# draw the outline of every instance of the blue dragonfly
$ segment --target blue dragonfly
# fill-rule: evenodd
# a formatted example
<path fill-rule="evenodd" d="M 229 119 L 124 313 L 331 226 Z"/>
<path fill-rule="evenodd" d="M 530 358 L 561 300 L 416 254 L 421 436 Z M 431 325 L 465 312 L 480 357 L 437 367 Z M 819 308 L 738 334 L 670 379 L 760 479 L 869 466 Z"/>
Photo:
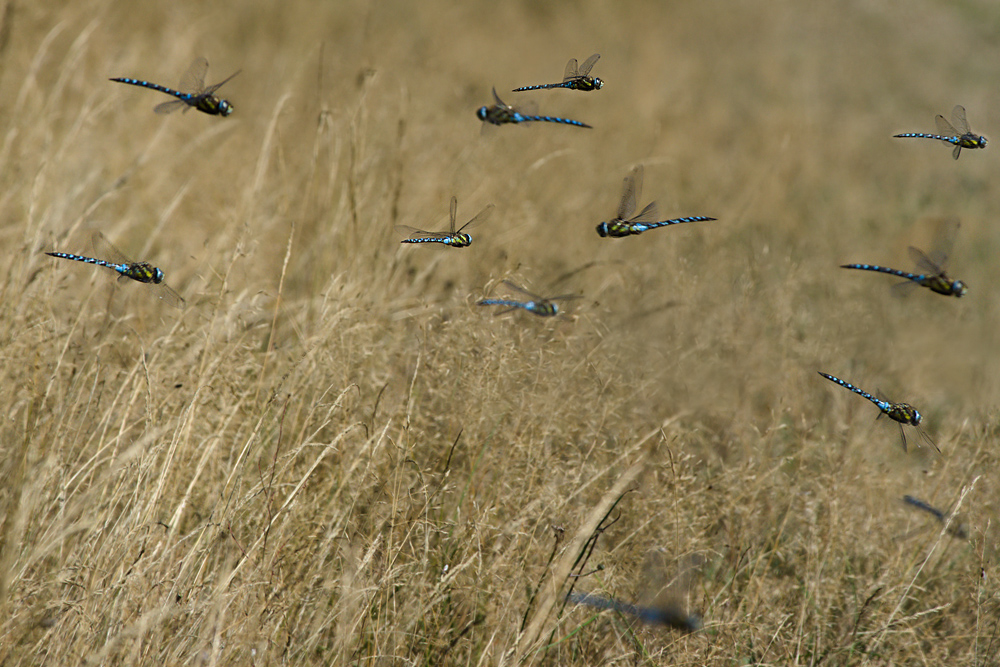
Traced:
<path fill-rule="evenodd" d="M 506 309 L 497 312 L 496 315 L 501 315 L 520 308 L 542 317 L 552 317 L 557 315 L 560 311 L 557 304 L 553 301 L 581 298 L 577 295 L 564 295 L 546 298 L 539 296 L 505 279 L 502 283 L 512 290 L 526 296 L 528 300 L 524 301 L 490 298 L 479 300 L 476 305 L 485 306 L 506 306 Z"/>
<path fill-rule="evenodd" d="M 641 192 L 644 172 L 642 165 L 638 165 L 624 178 L 622 195 L 619 204 L 616 217 L 609 221 L 598 224 L 596 229 L 600 237 L 620 238 L 639 234 L 648 230 L 671 225 L 694 222 L 710 221 L 717 220 L 713 217 L 697 216 L 686 217 L 660 221 L 655 220 L 659 217 L 656 202 L 651 202 L 636 215 L 634 215 L 637 199 Z"/>
<path fill-rule="evenodd" d="M 903 294 L 918 286 L 926 287 L 936 293 L 948 296 L 963 297 L 968 289 L 964 281 L 951 279 L 946 272 L 947 259 L 960 225 L 958 218 L 947 218 L 941 223 L 935 248 L 929 255 L 912 246 L 907 249 L 919 273 L 910 273 L 879 265 L 861 264 L 843 264 L 841 268 L 880 272 L 906 279 L 907 282 L 896 284 L 897 293 Z"/>
<path fill-rule="evenodd" d="M 935 448 L 940 454 L 940 450 L 934 441 L 920 427 L 923 417 L 917 409 L 907 403 L 895 403 L 878 398 L 867 392 L 845 381 L 824 372 L 818 372 L 821 376 L 869 400 L 880 409 L 880 413 L 876 419 L 880 418 L 884 415 L 899 424 L 904 452 L 907 451 L 907 438 L 902 426 L 907 425 L 915 427 L 923 440 Z"/>
<path fill-rule="evenodd" d="M 408 236 L 400 243 L 440 243 L 451 247 L 460 248 L 468 247 L 472 242 L 472 237 L 463 231 L 484 223 L 494 209 L 494 205 L 490 204 L 483 209 L 474 217 L 456 230 L 457 204 L 457 198 L 452 196 L 450 204 L 450 228 L 448 232 L 432 232 L 420 230 L 404 225 L 397 225 L 396 230 Z"/>
<path fill-rule="evenodd" d="M 130 260 L 106 239 L 104 235 L 98 231 L 93 234 L 93 243 L 96 253 L 110 259 L 100 259 L 62 252 L 46 252 L 50 256 L 83 262 L 109 268 L 116 272 L 119 276 L 119 280 L 128 279 L 154 286 L 158 292 L 157 296 L 172 306 L 182 308 L 185 300 L 164 282 L 164 275 L 162 270 L 152 266 L 147 262 L 134 262 Z"/>
<path fill-rule="evenodd" d="M 529 86 L 513 89 L 513 92 L 527 91 L 544 89 L 563 88 L 584 91 L 589 91 L 601 89 L 605 83 L 599 78 L 588 76 L 601 54 L 594 54 L 584 61 L 583 65 L 578 67 L 576 58 L 570 59 L 566 67 L 563 80 L 559 83 Z"/>
<path fill-rule="evenodd" d="M 963 148 L 970 149 L 984 149 L 987 145 L 988 141 L 986 137 L 974 134 L 971 130 L 967 121 L 965 108 L 959 104 L 953 108 L 951 124 L 941 115 L 937 115 L 935 119 L 939 134 L 911 133 L 905 133 L 894 135 L 895 138 L 925 138 L 938 140 L 954 146 L 953 157 L 957 161 Z"/>
<path fill-rule="evenodd" d="M 193 108 L 210 115 L 230 116 L 235 108 L 230 102 L 215 95 L 216 91 L 240 72 L 236 72 L 219 83 L 206 87 L 204 82 L 208 67 L 208 61 L 200 56 L 192 64 L 183 78 L 178 91 L 143 80 L 125 77 L 112 78 L 109 80 L 152 89 L 173 96 L 177 99 L 162 103 L 153 108 L 156 114 L 166 114 L 181 109 L 187 110 Z"/>
<path fill-rule="evenodd" d="M 566 124 L 584 128 L 593 127 L 579 121 L 557 117 L 534 115 L 525 113 L 512 106 L 505 104 L 498 96 L 494 87 L 492 91 L 495 102 L 494 106 L 482 106 L 477 110 L 476 115 L 481 121 L 495 125 L 500 125 L 508 123 L 520 123 L 541 121 Z"/>
<path fill-rule="evenodd" d="M 696 615 L 689 615 L 677 606 L 669 605 L 658 607 L 644 607 L 629 603 L 588 593 L 574 592 L 567 597 L 568 601 L 577 604 L 581 604 L 601 609 L 608 609 L 635 617 L 642 622 L 653 625 L 661 625 L 688 632 L 694 632 L 701 628 L 701 618 Z"/>
<path fill-rule="evenodd" d="M 941 524 L 945 524 L 948 520 L 948 514 L 932 506 L 928 503 L 924 501 L 906 494 L 903 498 L 904 502 L 934 516 Z M 968 539 L 968 531 L 966 526 L 962 522 L 958 521 L 953 518 L 947 525 L 947 532 L 957 538 L 964 539 Z"/>

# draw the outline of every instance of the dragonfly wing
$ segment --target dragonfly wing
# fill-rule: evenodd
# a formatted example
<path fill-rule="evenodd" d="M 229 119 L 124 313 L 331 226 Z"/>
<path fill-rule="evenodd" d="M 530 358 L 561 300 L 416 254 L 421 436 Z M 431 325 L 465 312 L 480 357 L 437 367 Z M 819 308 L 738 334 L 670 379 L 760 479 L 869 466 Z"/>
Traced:
<path fill-rule="evenodd" d="M 623 190 L 617 213 L 617 218 L 621 220 L 629 220 L 636 207 L 637 196 L 641 193 L 643 177 L 643 169 L 642 165 L 637 165 L 625 178 L 623 184 Z"/>
<path fill-rule="evenodd" d="M 452 234 L 454 234 L 456 230 L 457 202 L 457 197 L 453 195 L 450 202 L 450 226 L 449 228 Z"/>
<path fill-rule="evenodd" d="M 960 228 L 960 221 L 958 217 L 954 216 L 949 216 L 937 222 L 935 231 L 934 244 L 931 251 L 928 255 L 935 263 L 945 268 L 947 259 L 950 255 Z"/>
<path fill-rule="evenodd" d="M 492 94 L 494 98 L 496 104 L 502 108 L 511 108 L 507 105 L 501 100 L 497 94 L 495 87 L 492 90 Z"/>
<path fill-rule="evenodd" d="M 579 73 L 577 60 L 575 59 L 570 59 L 566 66 L 564 73 L 563 82 L 579 77 Z"/>
<path fill-rule="evenodd" d="M 222 81 L 211 86 L 207 88 L 204 92 L 205 95 L 210 95 L 212 94 L 230 80 L 239 74 L 242 70 L 237 70 L 237 71 Z"/>
<path fill-rule="evenodd" d="M 659 216 L 656 202 L 651 202 L 636 216 L 628 221 L 630 222 L 655 222 Z"/>
<path fill-rule="evenodd" d="M 176 308 L 183 308 L 185 301 L 180 295 L 166 284 L 161 282 L 160 284 L 156 285 L 157 295 L 160 299 L 169 305 Z"/>
<path fill-rule="evenodd" d="M 186 109 L 190 106 L 183 100 L 179 99 L 175 99 L 170 101 L 159 104 L 154 107 L 154 113 L 161 114 L 168 114 L 183 108 Z"/>
<path fill-rule="evenodd" d="M 92 237 L 92 241 L 96 256 L 114 264 L 134 264 L 133 260 L 123 253 L 107 239 L 105 235 L 99 231 L 95 231 Z"/>
<path fill-rule="evenodd" d="M 489 217 L 495 207 L 493 204 L 489 204 L 483 209 L 473 218 L 463 225 L 457 232 L 461 232 L 468 228 L 473 228 L 486 221 Z M 452 222 L 454 227 L 454 217 Z"/>
<path fill-rule="evenodd" d="M 393 228 L 401 234 L 409 238 L 421 237 L 422 238 L 445 238 L 452 235 L 446 232 L 433 232 L 422 230 L 406 225 L 397 225 Z"/>
<path fill-rule="evenodd" d="M 955 136 L 959 136 L 959 133 L 951 123 L 941 115 L 936 115 L 935 121 L 939 134 L 948 137 Z"/>
<path fill-rule="evenodd" d="M 204 88 L 204 82 L 208 67 L 208 61 L 203 56 L 195 59 L 182 78 L 180 84 L 179 91 L 185 93 L 201 93 Z"/>
<path fill-rule="evenodd" d="M 920 284 L 912 280 L 906 280 L 904 281 L 893 285 L 890 291 L 892 296 L 896 298 L 906 298 L 912 294 Z"/>
<path fill-rule="evenodd" d="M 586 59 L 580 67 L 578 72 L 578 76 L 584 77 L 588 75 L 600 57 L 600 54 L 595 53 Z"/>
<path fill-rule="evenodd" d="M 963 135 L 971 132 L 966 116 L 966 111 L 963 105 L 956 105 L 953 110 L 952 114 L 952 118 L 954 126 L 958 131 L 958 134 Z"/>
<path fill-rule="evenodd" d="M 935 275 L 943 275 L 944 271 L 942 267 L 930 257 L 922 251 L 914 247 L 910 246 L 908 251 L 912 260 L 915 264 L 919 273 Z"/>

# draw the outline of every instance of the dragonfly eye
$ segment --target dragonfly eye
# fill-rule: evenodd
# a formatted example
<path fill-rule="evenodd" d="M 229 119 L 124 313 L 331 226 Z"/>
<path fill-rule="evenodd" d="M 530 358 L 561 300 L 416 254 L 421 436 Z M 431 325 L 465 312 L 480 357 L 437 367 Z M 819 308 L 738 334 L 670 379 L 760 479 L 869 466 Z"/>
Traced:
<path fill-rule="evenodd" d="M 163 281 L 164 275 L 161 269 L 155 267 L 153 274 L 153 283 L 158 284 Z"/>
<path fill-rule="evenodd" d="M 477 117 L 481 120 L 486 120 L 488 111 L 486 106 L 483 106 L 478 109 L 476 113 Z"/>
<path fill-rule="evenodd" d="M 596 89 L 600 89 L 603 87 L 604 83 L 600 78 L 595 77 L 593 81 L 594 85 Z"/>
<path fill-rule="evenodd" d="M 234 111 L 234 107 L 230 103 L 225 100 L 221 100 L 219 104 L 219 108 L 221 116 L 229 116 Z"/>
<path fill-rule="evenodd" d="M 957 280 L 952 284 L 952 291 L 957 297 L 961 297 L 965 295 L 967 291 L 967 285 L 963 281 Z"/>
<path fill-rule="evenodd" d="M 608 226 L 606 222 L 601 222 L 596 228 L 598 235 L 603 238 L 607 236 L 608 230 Z"/>
<path fill-rule="evenodd" d="M 984 147 L 988 144 L 988 140 L 985 136 L 981 136 L 980 138 L 980 142 L 983 147 Z"/>

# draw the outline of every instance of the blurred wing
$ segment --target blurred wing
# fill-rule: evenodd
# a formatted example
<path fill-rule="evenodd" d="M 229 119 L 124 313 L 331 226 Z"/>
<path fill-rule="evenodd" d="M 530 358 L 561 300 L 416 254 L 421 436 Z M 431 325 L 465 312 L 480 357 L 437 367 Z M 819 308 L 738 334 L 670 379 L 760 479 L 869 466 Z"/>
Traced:
<path fill-rule="evenodd" d="M 454 234 L 456 230 L 457 204 L 457 197 L 453 195 L 450 201 L 450 225 L 449 230 Z"/>
<path fill-rule="evenodd" d="M 154 107 L 154 113 L 161 114 L 168 114 L 182 108 L 186 109 L 191 107 L 186 101 L 179 99 L 173 99 L 173 100 L 159 104 Z"/>
<path fill-rule="evenodd" d="M 623 190 L 617 213 L 617 218 L 621 220 L 628 220 L 636 208 L 636 201 L 638 196 L 641 192 L 643 179 L 643 165 L 638 165 L 626 176 L 623 182 Z"/>
<path fill-rule="evenodd" d="M 176 308 L 184 308 L 185 300 L 175 291 L 165 283 L 162 282 L 155 286 L 157 292 L 157 296 L 163 301 L 169 305 Z"/>
<path fill-rule="evenodd" d="M 222 86 L 241 72 L 241 70 L 239 70 L 234 73 L 222 81 L 207 88 L 203 93 L 205 95 L 211 95 Z"/>
<path fill-rule="evenodd" d="M 393 228 L 402 235 L 406 236 L 408 238 L 445 238 L 451 236 L 451 234 L 447 232 L 431 232 L 404 225 L 397 225 Z"/>
<path fill-rule="evenodd" d="M 492 94 L 495 101 L 495 104 L 503 108 L 511 108 L 507 105 L 501 100 L 497 94 L 495 87 L 492 90 Z"/>
<path fill-rule="evenodd" d="M 537 301 L 544 301 L 545 299 L 508 280 L 504 280 L 503 284 L 514 291 L 527 296 L 532 300 Z"/>
<path fill-rule="evenodd" d="M 950 216 L 938 222 L 935 230 L 934 243 L 931 252 L 927 255 L 934 263 L 943 268 L 947 266 L 947 260 L 950 255 L 960 228 L 960 219 L 954 216 Z"/>
<path fill-rule="evenodd" d="M 586 60 L 579 69 L 578 76 L 585 77 L 589 74 L 593 67 L 600 58 L 600 54 L 595 53 Z"/>
<path fill-rule="evenodd" d="M 198 57 L 191 65 L 181 80 L 180 86 L 178 90 L 183 93 L 201 93 L 204 88 L 204 82 L 208 67 L 208 61 L 203 57 Z"/>
<path fill-rule="evenodd" d="M 914 247 L 910 246 L 908 250 L 910 257 L 915 264 L 919 273 L 934 275 L 940 275 L 944 274 L 943 268 L 936 262 L 922 251 Z"/>
<path fill-rule="evenodd" d="M 473 218 L 464 224 L 457 232 L 461 232 L 468 228 L 473 228 L 487 220 L 494 209 L 495 208 L 493 204 L 489 204 L 483 209 Z M 452 220 L 452 228 L 454 228 L 454 216 L 455 210 L 453 207 L 452 212 L 453 213 Z M 453 197 L 453 202 L 455 201 Z"/>

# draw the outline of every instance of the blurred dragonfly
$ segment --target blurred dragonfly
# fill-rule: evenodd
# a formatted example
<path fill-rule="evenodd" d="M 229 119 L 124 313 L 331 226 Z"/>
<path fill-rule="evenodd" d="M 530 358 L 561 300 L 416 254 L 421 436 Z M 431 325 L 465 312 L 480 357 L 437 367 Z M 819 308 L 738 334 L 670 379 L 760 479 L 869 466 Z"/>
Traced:
<path fill-rule="evenodd" d="M 681 598 L 687 597 L 695 571 L 705 563 L 701 557 L 686 558 L 677 577 L 668 581 L 666 574 L 669 569 L 663 551 L 655 550 L 646 556 L 641 579 L 643 583 L 642 597 L 647 599 L 642 605 L 629 603 L 611 598 L 583 592 L 573 592 L 567 598 L 568 602 L 614 611 L 634 617 L 644 623 L 664 626 L 687 632 L 695 632 L 701 628 L 702 620 L 700 616 L 686 612 Z"/>
<path fill-rule="evenodd" d="M 922 417 L 919 411 L 907 403 L 895 403 L 878 398 L 863 390 L 843 380 L 823 372 L 818 372 L 821 376 L 869 400 L 880 409 L 880 413 L 876 419 L 881 418 L 884 414 L 899 424 L 904 452 L 907 451 L 907 442 L 906 435 L 903 429 L 903 425 L 909 425 L 915 427 L 923 440 L 931 445 L 940 453 L 940 450 L 934 441 L 920 427 Z"/>
<path fill-rule="evenodd" d="M 579 121 L 557 117 L 534 115 L 523 112 L 516 108 L 506 104 L 498 97 L 494 87 L 492 91 L 495 103 L 493 106 L 482 106 L 477 110 L 476 115 L 481 121 L 495 125 L 499 125 L 507 123 L 520 123 L 541 121 L 566 124 L 584 128 L 593 127 Z"/>
<path fill-rule="evenodd" d="M 100 259 L 62 252 L 46 252 L 50 256 L 88 263 L 109 268 L 119 274 L 119 280 L 127 278 L 142 283 L 148 284 L 155 288 L 157 296 L 172 306 L 180 308 L 184 303 L 184 299 L 164 282 L 164 275 L 161 269 L 152 266 L 147 262 L 134 262 L 129 259 L 107 240 L 103 234 L 98 231 L 93 234 L 93 243 L 96 253 L 110 259 Z"/>
<path fill-rule="evenodd" d="M 917 286 L 924 286 L 937 293 L 948 296 L 963 297 L 967 291 L 967 286 L 962 280 L 953 280 L 947 276 L 945 269 L 949 253 L 960 225 L 958 218 L 947 218 L 941 224 L 935 249 L 929 255 L 912 246 L 907 249 L 919 273 L 910 273 L 879 265 L 861 264 L 852 264 L 842 265 L 841 268 L 880 272 L 907 279 L 907 282 L 897 284 L 897 293 L 902 294 Z"/>
<path fill-rule="evenodd" d="M 522 301 L 507 299 L 488 298 L 478 301 L 476 305 L 485 306 L 507 306 L 504 310 L 499 311 L 494 315 L 501 315 L 520 308 L 539 316 L 546 317 L 553 317 L 560 312 L 558 306 L 554 301 L 575 299 L 580 298 L 579 295 L 564 295 L 546 298 L 537 295 L 505 279 L 502 283 L 509 288 L 526 296 L 528 300 Z"/>
<path fill-rule="evenodd" d="M 905 133 L 894 135 L 895 138 L 925 138 L 938 140 L 954 146 L 953 159 L 958 159 L 962 148 L 971 149 L 982 149 L 986 147 L 988 142 L 986 137 L 974 134 L 971 130 L 967 121 L 965 107 L 956 104 L 952 113 L 952 123 L 948 122 L 942 115 L 937 115 L 935 119 L 939 134 L 911 133 Z"/>
<path fill-rule="evenodd" d="M 576 59 L 570 59 L 567 64 L 562 82 L 558 83 L 529 86 L 513 89 L 513 92 L 558 88 L 563 88 L 584 91 L 592 91 L 603 87 L 603 81 L 599 78 L 588 76 L 591 70 L 600 57 L 600 54 L 593 54 L 578 68 Z"/>
<path fill-rule="evenodd" d="M 404 225 L 397 225 L 396 230 L 408 236 L 400 243 L 440 243 L 452 247 L 461 248 L 469 246 L 472 242 L 472 237 L 463 231 L 468 228 L 473 228 L 486 220 L 494 209 L 494 204 L 489 204 L 473 218 L 456 230 L 457 198 L 452 196 L 450 204 L 450 230 L 446 232 L 432 232 L 420 230 Z"/>
<path fill-rule="evenodd" d="M 192 64 L 183 78 L 178 91 L 143 80 L 125 77 L 113 78 L 109 80 L 152 89 L 178 98 L 155 106 L 154 112 L 160 114 L 170 113 L 179 109 L 187 110 L 193 108 L 210 115 L 230 116 L 234 109 L 233 105 L 225 99 L 221 99 L 214 94 L 220 87 L 241 72 L 239 70 L 221 82 L 205 88 L 204 80 L 208 69 L 208 61 L 200 56 Z"/>
<path fill-rule="evenodd" d="M 921 500 L 909 495 L 905 495 L 903 499 L 906 503 L 930 514 L 934 516 L 940 523 L 945 524 L 948 519 L 948 515 L 940 510 Z M 947 532 L 953 536 L 962 539 L 968 539 L 968 532 L 965 524 L 953 518 L 947 525 Z"/>
<path fill-rule="evenodd" d="M 641 193 L 644 172 L 642 165 L 637 165 L 625 178 L 623 184 L 623 190 L 616 216 L 611 221 L 599 223 L 596 229 L 600 237 L 620 238 L 638 234 L 651 229 L 684 223 L 716 220 L 715 218 L 702 216 L 694 216 L 661 221 L 656 221 L 658 214 L 657 206 L 655 201 L 650 203 L 638 214 L 633 216 L 636 206 L 637 199 Z"/>

